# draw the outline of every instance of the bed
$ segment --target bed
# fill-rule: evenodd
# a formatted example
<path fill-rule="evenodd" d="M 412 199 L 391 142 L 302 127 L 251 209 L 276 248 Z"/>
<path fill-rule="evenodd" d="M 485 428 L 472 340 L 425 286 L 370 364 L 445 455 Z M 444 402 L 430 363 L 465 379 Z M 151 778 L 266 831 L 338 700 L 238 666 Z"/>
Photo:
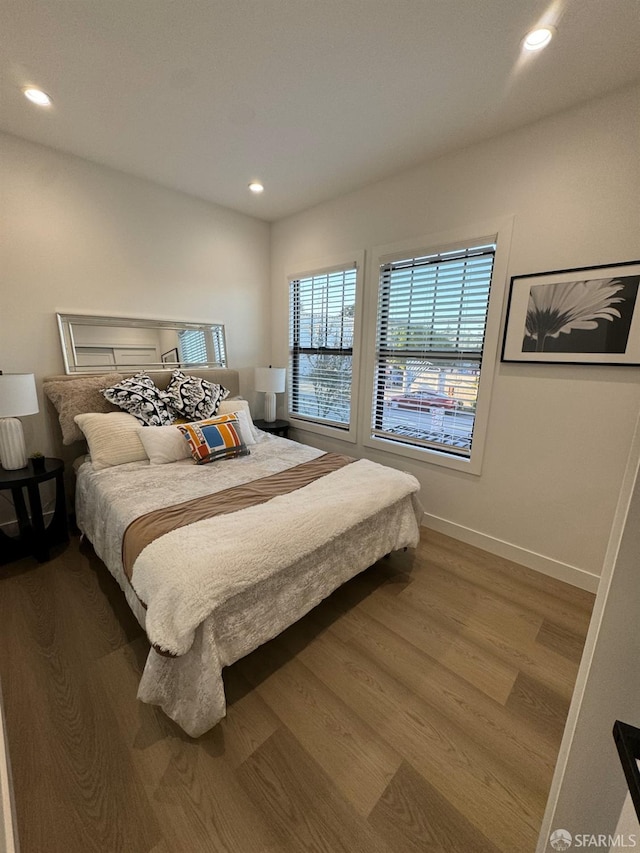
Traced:
<path fill-rule="evenodd" d="M 283 631 L 348 580 L 394 550 L 418 545 L 418 482 L 408 474 L 365 460 L 352 460 L 253 429 L 253 439 L 247 455 L 198 466 L 189 458 L 158 465 L 144 459 L 99 468 L 79 453 L 81 445 L 66 452 L 76 456 L 75 511 L 78 526 L 121 587 L 132 610 L 152 644 L 138 689 L 138 699 L 158 706 L 188 734 L 196 738 L 217 724 L 226 712 L 222 670 Z M 197 372 L 237 393 L 239 376 L 232 370 Z M 142 532 L 186 509 L 196 514 L 145 539 Z M 74 377 L 59 377 L 63 398 L 72 397 Z M 219 508 L 211 517 L 201 508 L 211 502 Z M 153 375 L 159 387 L 168 377 Z"/>

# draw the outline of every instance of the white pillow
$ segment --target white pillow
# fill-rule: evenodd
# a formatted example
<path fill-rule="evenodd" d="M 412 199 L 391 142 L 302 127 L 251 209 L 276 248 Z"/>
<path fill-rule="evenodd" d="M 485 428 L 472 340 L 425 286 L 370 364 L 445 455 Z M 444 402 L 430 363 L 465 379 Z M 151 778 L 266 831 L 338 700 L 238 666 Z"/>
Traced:
<path fill-rule="evenodd" d="M 243 442 L 247 446 L 256 444 L 256 438 L 254 434 L 254 429 L 250 414 L 248 409 L 241 408 L 237 408 L 227 412 L 222 413 L 218 412 L 216 417 L 222 414 L 234 414 L 238 419 L 241 434 Z"/>
<path fill-rule="evenodd" d="M 190 446 L 179 429 L 175 425 L 163 426 L 140 426 L 138 421 L 138 436 L 142 443 L 152 465 L 166 464 L 191 457 Z M 242 439 L 245 446 L 257 443 L 253 433 L 253 425 L 246 401 L 233 401 L 235 406 L 224 412 L 218 411 L 214 417 L 224 414 L 236 414 L 238 419 Z"/>
<path fill-rule="evenodd" d="M 137 434 L 141 424 L 134 416 L 123 412 L 112 413 L 87 413 L 76 415 L 73 419 L 83 433 L 87 441 L 92 464 L 95 470 L 136 461 L 147 460 L 147 454 Z"/>
<path fill-rule="evenodd" d="M 225 400 L 221 402 L 216 415 L 233 414 L 238 414 L 243 440 L 246 445 L 255 444 L 259 438 L 259 434 L 253 423 L 251 415 L 248 401 L 241 399 L 233 399 L 231 400 Z"/>
<path fill-rule="evenodd" d="M 162 426 L 146 426 L 140 427 L 138 422 L 138 436 L 142 443 L 152 465 L 166 464 L 191 457 L 189 445 L 178 428 L 174 425 Z"/>

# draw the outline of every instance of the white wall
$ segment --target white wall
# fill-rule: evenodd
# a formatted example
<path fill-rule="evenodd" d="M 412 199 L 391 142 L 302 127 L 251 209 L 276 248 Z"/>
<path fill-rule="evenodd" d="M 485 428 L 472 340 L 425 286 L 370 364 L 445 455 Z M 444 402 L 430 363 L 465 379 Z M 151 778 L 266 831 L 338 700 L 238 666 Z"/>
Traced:
<path fill-rule="evenodd" d="M 475 236 L 474 223 L 513 215 L 514 226 L 508 275 L 640 259 L 640 89 L 635 87 L 479 145 L 463 150 L 321 205 L 275 224 L 272 230 L 272 268 L 273 364 L 287 363 L 287 273 L 306 268 L 319 259 L 361 249 L 367 252 L 366 286 L 369 298 L 376 287 L 375 271 L 370 269 L 372 247 L 468 226 L 470 236 Z M 640 368 L 497 364 L 482 476 L 454 472 L 428 463 L 410 463 L 396 456 L 299 432 L 300 438 L 316 445 L 367 456 L 412 470 L 421 480 L 423 504 L 434 526 L 595 590 L 603 560 L 640 400 Z M 365 351 L 373 346 L 373 329 L 366 329 Z"/>
<path fill-rule="evenodd" d="M 628 464 L 623 478 L 600 583 L 556 766 L 536 853 L 548 853 L 550 832 L 562 827 L 574 835 L 616 835 L 616 825 L 622 826 L 621 832 L 635 835 L 636 842 L 640 842 L 637 823 L 626 812 L 623 822 L 620 818 L 628 788 L 612 734 L 614 722 L 619 720 L 636 727 L 640 726 L 640 633 L 637 629 L 640 604 L 639 566 L 640 562 L 640 529 L 638 522 L 640 511 L 640 419 L 630 448 Z M 627 847 L 636 846 L 627 838 Z"/>
<path fill-rule="evenodd" d="M 64 371 L 55 316 L 56 311 L 225 323 L 229 366 L 240 369 L 243 390 L 252 390 L 252 366 L 264 363 L 269 353 L 269 224 L 89 162 L 0 133 L 0 209 L 3 222 L 0 263 L 0 368 L 5 372 L 34 372 L 37 378 Z M 40 391 L 41 414 L 23 419 L 28 450 L 51 450 Z"/>
<path fill-rule="evenodd" d="M 640 846 L 640 826 L 630 794 L 627 794 L 624 803 L 614 834 L 614 843 L 610 848 L 609 853 L 625 853 L 632 845 L 635 840 L 635 847 Z"/>

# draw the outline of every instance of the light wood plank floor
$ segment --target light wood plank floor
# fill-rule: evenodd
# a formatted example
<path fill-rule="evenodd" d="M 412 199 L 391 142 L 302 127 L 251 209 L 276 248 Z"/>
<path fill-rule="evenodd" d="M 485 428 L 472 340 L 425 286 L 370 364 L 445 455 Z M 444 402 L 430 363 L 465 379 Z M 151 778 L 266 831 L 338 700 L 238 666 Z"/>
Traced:
<path fill-rule="evenodd" d="M 490 853 L 534 850 L 593 602 L 592 595 L 425 529 L 419 549 L 385 559 L 342 588 L 296 625 L 225 672 L 228 718 L 201 739 L 192 741 L 157 709 L 137 702 L 136 689 L 149 646 L 116 585 L 91 548 L 75 539 L 49 563 L 39 566 L 28 559 L 0 569 L 0 661 L 22 853 L 307 853 Z"/>

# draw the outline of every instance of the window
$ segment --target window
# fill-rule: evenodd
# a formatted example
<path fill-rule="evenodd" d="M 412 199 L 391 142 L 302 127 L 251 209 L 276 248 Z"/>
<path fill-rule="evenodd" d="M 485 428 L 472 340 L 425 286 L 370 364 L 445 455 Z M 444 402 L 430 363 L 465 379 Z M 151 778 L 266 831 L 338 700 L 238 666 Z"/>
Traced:
<path fill-rule="evenodd" d="M 210 364 L 215 364 L 221 367 L 226 367 L 226 356 L 224 340 L 224 330 L 222 326 L 212 326 L 211 330 L 191 329 L 182 330 L 178 334 L 181 364 L 185 365 Z"/>
<path fill-rule="evenodd" d="M 471 455 L 486 327 L 490 286 L 497 243 L 491 242 L 438 253 L 399 257 L 382 264 L 380 270 L 372 428 L 372 437 L 396 443 L 401 446 L 436 450 L 449 455 L 468 459 Z"/>
<path fill-rule="evenodd" d="M 351 424 L 354 332 L 356 301 L 357 267 L 352 263 L 349 267 L 343 266 L 290 280 L 290 354 L 289 411 L 291 416 L 347 431 Z"/>

